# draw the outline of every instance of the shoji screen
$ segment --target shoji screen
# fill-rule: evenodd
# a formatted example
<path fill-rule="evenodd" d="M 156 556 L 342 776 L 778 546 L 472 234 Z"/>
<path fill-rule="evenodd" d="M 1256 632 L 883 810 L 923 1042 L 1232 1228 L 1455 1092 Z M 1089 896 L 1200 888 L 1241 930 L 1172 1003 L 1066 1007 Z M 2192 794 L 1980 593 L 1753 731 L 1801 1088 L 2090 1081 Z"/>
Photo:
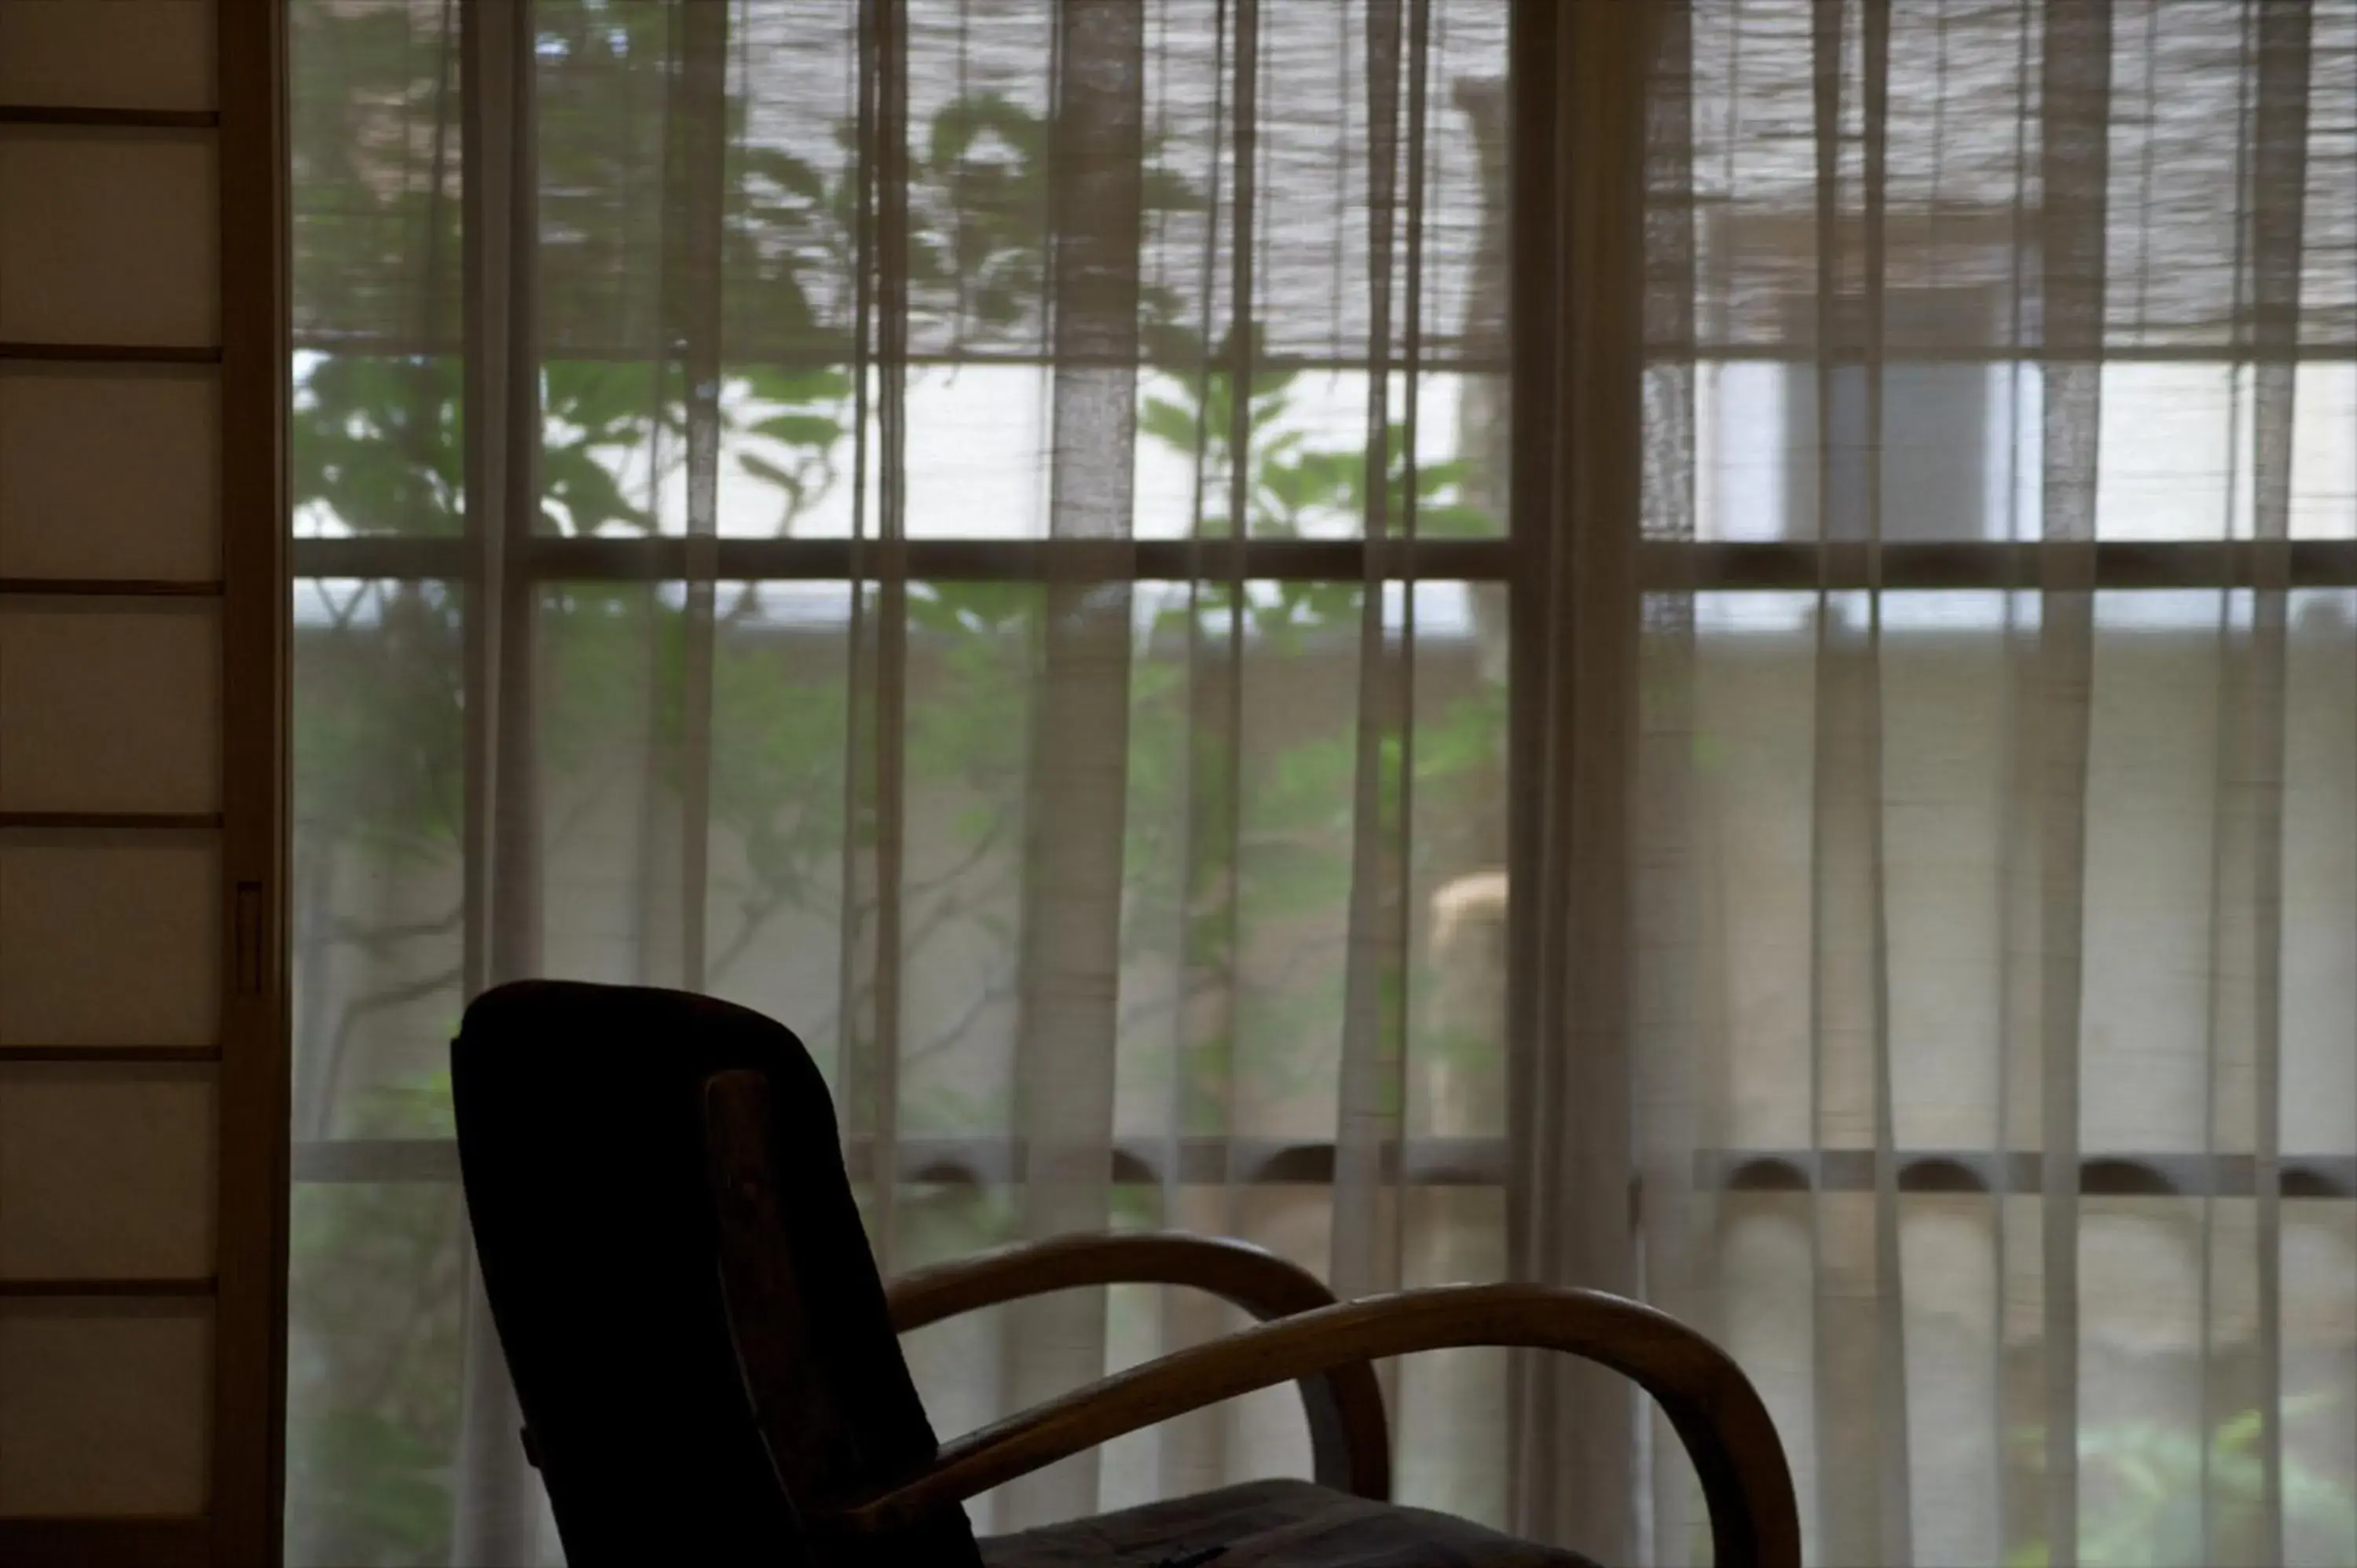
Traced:
<path fill-rule="evenodd" d="M 283 802 L 282 341 L 277 4 L 255 0 L 0 0 L 0 1563 L 264 1563 L 274 1556 L 284 1125 L 279 895 Z"/>

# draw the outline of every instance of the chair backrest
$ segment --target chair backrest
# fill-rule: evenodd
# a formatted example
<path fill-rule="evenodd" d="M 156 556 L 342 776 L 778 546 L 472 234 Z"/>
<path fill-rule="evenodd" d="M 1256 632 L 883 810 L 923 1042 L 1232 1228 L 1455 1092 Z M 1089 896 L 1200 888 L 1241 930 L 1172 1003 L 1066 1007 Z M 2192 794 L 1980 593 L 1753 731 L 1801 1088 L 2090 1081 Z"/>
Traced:
<path fill-rule="evenodd" d="M 720 1277 L 705 1143 L 705 1088 L 716 1075 L 750 1070 L 766 1079 L 782 1207 L 774 1262 L 793 1280 L 819 1364 L 806 1369 L 850 1430 L 813 1434 L 859 1455 L 876 1487 L 912 1475 L 934 1456 L 937 1443 L 906 1369 L 842 1160 L 831 1100 L 816 1067 L 793 1034 L 756 1012 L 707 998 L 651 989 L 529 981 L 488 991 L 468 1009 L 451 1056 L 463 1182 L 484 1286 L 569 1562 L 835 1563 L 866 1559 L 924 1568 L 978 1568 L 979 1557 L 962 1515 L 931 1521 L 916 1539 L 821 1545 L 804 1531 L 765 1445 L 731 1336 Z"/>

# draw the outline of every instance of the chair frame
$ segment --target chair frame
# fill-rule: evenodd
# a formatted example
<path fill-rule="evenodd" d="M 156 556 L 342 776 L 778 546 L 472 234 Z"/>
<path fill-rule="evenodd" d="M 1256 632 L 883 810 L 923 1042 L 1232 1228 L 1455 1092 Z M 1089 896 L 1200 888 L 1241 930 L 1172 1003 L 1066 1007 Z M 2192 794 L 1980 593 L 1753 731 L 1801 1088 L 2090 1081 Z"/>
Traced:
<path fill-rule="evenodd" d="M 716 1074 L 705 1086 L 706 1147 L 724 1296 L 748 1391 L 779 1477 L 802 1522 L 814 1568 L 870 1556 L 876 1542 L 1011 1480 L 1142 1428 L 1280 1382 L 1299 1382 L 1308 1409 L 1318 1480 L 1381 1501 L 1389 1494 L 1388 1434 L 1372 1362 L 1415 1351 L 1476 1346 L 1527 1347 L 1578 1355 L 1631 1378 L 1661 1404 L 1692 1458 L 1702 1482 L 1719 1568 L 1799 1568 L 1802 1548 L 1797 1506 L 1784 1454 L 1766 1409 L 1740 1369 L 1708 1339 L 1654 1308 L 1592 1290 L 1527 1284 L 1460 1285 L 1412 1290 L 1343 1304 L 1297 1266 L 1244 1244 L 1175 1235 L 1076 1236 L 1012 1247 L 909 1275 L 888 1290 L 895 1327 L 902 1332 L 977 1307 L 1076 1286 L 1125 1283 L 1183 1285 L 1209 1290 L 1262 1319 L 1255 1326 L 1175 1352 L 1025 1411 L 942 1446 L 928 1466 L 883 1488 L 845 1489 L 841 1459 L 828 1450 L 829 1411 L 803 1372 L 820 1354 L 778 1242 L 787 1220 L 770 1147 L 770 1089 L 763 1074 L 741 1069 Z"/>
<path fill-rule="evenodd" d="M 968 1311 L 1068 1289 L 1111 1284 L 1157 1284 L 1192 1288 L 1217 1296 L 1264 1323 L 1339 1305 L 1331 1292 L 1308 1271 L 1248 1242 L 1174 1232 L 1076 1234 L 1009 1246 L 905 1274 L 886 1287 L 896 1331 L 905 1333 Z M 1314 1478 L 1319 1484 L 1377 1502 L 1391 1499 L 1389 1425 L 1379 1383 L 1370 1364 L 1359 1361 L 1301 1378 L 1299 1385 L 1310 1432 Z"/>

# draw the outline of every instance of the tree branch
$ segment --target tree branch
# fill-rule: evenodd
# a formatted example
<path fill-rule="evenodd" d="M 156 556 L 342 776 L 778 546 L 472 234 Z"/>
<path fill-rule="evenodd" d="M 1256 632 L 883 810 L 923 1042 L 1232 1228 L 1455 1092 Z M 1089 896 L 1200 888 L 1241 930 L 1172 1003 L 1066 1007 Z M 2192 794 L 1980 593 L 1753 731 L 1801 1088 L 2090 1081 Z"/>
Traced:
<path fill-rule="evenodd" d="M 337 1101 L 343 1069 L 352 1034 L 361 1019 L 366 1015 L 418 1001 L 462 982 L 463 969 L 458 965 L 358 998 L 346 1004 L 324 1065 L 321 1092 L 317 1102 L 322 1121 L 332 1112 Z M 316 1125 L 307 1130 L 310 1140 L 326 1136 L 326 1126 Z"/>
<path fill-rule="evenodd" d="M 339 918 L 331 924 L 328 940 L 355 945 L 372 952 L 393 943 L 447 933 L 462 925 L 467 908 L 462 901 L 445 915 L 430 919 L 370 928 Z"/>

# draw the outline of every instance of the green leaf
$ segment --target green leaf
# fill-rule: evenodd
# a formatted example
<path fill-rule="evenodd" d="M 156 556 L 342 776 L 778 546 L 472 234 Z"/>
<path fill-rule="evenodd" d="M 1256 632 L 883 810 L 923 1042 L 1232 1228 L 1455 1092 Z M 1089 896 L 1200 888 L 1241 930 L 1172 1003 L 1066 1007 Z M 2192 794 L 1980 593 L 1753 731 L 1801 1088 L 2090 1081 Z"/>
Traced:
<path fill-rule="evenodd" d="M 844 429 L 838 421 L 823 415 L 790 413 L 770 416 L 749 425 L 749 433 L 793 446 L 829 448 L 841 439 Z"/>
<path fill-rule="evenodd" d="M 1141 208 L 1147 213 L 1200 211 L 1208 209 L 1208 202 L 1190 182 L 1176 172 L 1161 168 L 1148 168 L 1142 173 L 1140 183 Z"/>
<path fill-rule="evenodd" d="M 1190 454 L 1196 451 L 1202 434 L 1193 413 L 1168 400 L 1149 396 L 1139 409 L 1138 424 L 1141 432 L 1179 452 Z"/>
<path fill-rule="evenodd" d="M 2214 1450 L 2221 1454 L 2233 1454 L 2245 1451 L 2257 1441 L 2264 1429 L 2263 1412 L 2254 1408 L 2242 1412 L 2222 1423 L 2218 1428 L 2213 1439 Z"/>
<path fill-rule="evenodd" d="M 850 398 L 853 389 L 853 379 L 847 371 L 834 367 L 796 368 L 755 365 L 737 371 L 748 394 L 759 402 L 775 404 L 835 403 Z"/>
<path fill-rule="evenodd" d="M 1468 538 L 1494 536 L 1500 532 L 1492 516 L 1485 510 L 1471 506 L 1419 506 L 1415 515 L 1419 535 L 1438 538 Z M 1395 509 L 1394 517 L 1402 517 L 1403 512 Z"/>
<path fill-rule="evenodd" d="M 747 146 L 738 151 L 744 171 L 770 180 L 787 192 L 813 203 L 823 201 L 826 193 L 825 180 L 811 164 L 779 148 L 767 146 Z"/>
<path fill-rule="evenodd" d="M 1150 317 L 1140 328 L 1146 362 L 1174 379 L 1190 380 L 1205 360 L 1202 337 L 1186 323 L 1168 318 L 1177 314 L 1175 307 L 1163 316 Z"/>
<path fill-rule="evenodd" d="M 800 509 L 808 500 L 808 486 L 804 478 L 753 453 L 739 453 L 737 458 L 738 466 L 751 477 L 775 486 L 784 493 L 792 508 Z"/>
<path fill-rule="evenodd" d="M 543 454 L 544 495 L 565 510 L 576 535 L 594 533 L 606 523 L 619 521 L 644 525 L 647 516 L 625 498 L 612 474 L 580 447 L 556 448 Z"/>
<path fill-rule="evenodd" d="M 980 93 L 956 99 L 935 113 L 928 139 L 928 159 L 934 170 L 948 169 L 966 160 L 985 134 L 996 134 L 1020 159 L 1035 160 L 1043 147 L 1043 120 L 1000 93 Z"/>

